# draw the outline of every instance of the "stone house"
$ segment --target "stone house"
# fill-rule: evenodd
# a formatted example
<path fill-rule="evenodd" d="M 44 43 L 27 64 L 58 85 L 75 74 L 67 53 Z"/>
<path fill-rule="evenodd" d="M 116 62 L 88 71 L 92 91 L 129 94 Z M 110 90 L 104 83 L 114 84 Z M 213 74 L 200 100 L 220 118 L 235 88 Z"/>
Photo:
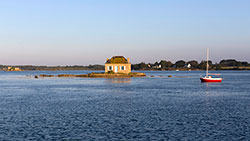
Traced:
<path fill-rule="evenodd" d="M 121 56 L 113 56 L 111 59 L 107 58 L 107 60 L 105 64 L 105 72 L 123 73 L 130 73 L 131 71 L 131 66 L 130 59 L 128 58 L 126 59 L 125 57 Z"/>

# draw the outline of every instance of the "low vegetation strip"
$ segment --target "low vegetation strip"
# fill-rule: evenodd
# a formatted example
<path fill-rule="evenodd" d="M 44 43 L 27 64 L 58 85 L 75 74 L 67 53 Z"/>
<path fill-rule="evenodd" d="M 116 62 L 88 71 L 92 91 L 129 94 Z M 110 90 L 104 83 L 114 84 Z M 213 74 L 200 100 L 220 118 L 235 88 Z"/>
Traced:
<path fill-rule="evenodd" d="M 52 75 L 42 74 L 38 76 L 35 76 L 35 78 L 53 77 L 73 77 L 88 78 L 88 77 L 93 78 L 121 78 L 136 77 L 145 77 L 146 75 L 145 73 L 133 72 L 127 74 L 123 73 L 97 73 L 91 72 L 93 73 L 85 74 L 77 74 L 79 75 L 71 74 L 66 74 Z"/>

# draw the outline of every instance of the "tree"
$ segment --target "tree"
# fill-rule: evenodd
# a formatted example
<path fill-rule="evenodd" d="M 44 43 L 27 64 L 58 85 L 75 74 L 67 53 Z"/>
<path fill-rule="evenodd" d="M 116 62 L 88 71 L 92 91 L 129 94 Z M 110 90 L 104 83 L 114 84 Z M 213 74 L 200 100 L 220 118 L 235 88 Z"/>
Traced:
<path fill-rule="evenodd" d="M 163 60 L 161 60 L 159 64 L 161 65 L 161 68 L 166 69 L 167 67 L 167 61 Z"/>
<path fill-rule="evenodd" d="M 216 70 L 221 70 L 221 65 L 216 63 L 215 66 Z"/>
<path fill-rule="evenodd" d="M 166 65 L 169 69 L 173 64 L 171 61 L 167 61 Z"/>
<path fill-rule="evenodd" d="M 237 60 L 231 59 L 227 59 L 229 60 L 224 60 L 220 61 L 220 63 L 219 64 L 223 67 L 234 66 L 238 66 L 239 62 L 235 61 Z"/>
<path fill-rule="evenodd" d="M 160 64 L 157 62 L 155 62 L 154 65 L 157 66 Z"/>
<path fill-rule="evenodd" d="M 142 69 L 146 69 L 147 67 L 147 65 L 143 62 L 139 64 L 139 68 Z"/>
<path fill-rule="evenodd" d="M 201 61 L 201 63 L 199 65 L 199 69 L 205 70 L 206 69 L 207 61 Z M 212 68 L 213 66 L 212 61 L 209 60 L 208 62 L 209 68 Z"/>
<path fill-rule="evenodd" d="M 168 61 L 162 60 L 161 59 L 160 64 L 163 69 L 165 69 L 169 68 L 173 65 L 171 61 Z"/>
<path fill-rule="evenodd" d="M 191 61 L 189 61 L 186 63 L 191 65 L 191 68 L 198 68 L 199 64 L 197 61 L 193 60 Z"/>
<path fill-rule="evenodd" d="M 131 66 L 133 70 L 138 70 L 145 69 L 143 70 L 147 69 L 147 65 L 143 62 L 142 62 L 138 64 L 134 64 Z"/>
<path fill-rule="evenodd" d="M 175 64 L 176 68 L 183 68 L 185 64 L 185 61 L 181 60 L 177 61 Z"/>
<path fill-rule="evenodd" d="M 248 62 L 241 62 L 242 66 L 248 66 L 249 65 Z"/>

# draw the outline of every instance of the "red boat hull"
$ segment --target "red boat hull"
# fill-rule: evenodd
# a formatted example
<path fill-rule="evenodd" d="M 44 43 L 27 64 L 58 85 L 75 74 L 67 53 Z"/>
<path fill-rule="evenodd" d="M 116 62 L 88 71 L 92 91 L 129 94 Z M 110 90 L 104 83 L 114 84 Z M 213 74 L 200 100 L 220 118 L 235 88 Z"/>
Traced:
<path fill-rule="evenodd" d="M 220 78 L 200 78 L 201 82 L 222 82 L 222 79 Z"/>

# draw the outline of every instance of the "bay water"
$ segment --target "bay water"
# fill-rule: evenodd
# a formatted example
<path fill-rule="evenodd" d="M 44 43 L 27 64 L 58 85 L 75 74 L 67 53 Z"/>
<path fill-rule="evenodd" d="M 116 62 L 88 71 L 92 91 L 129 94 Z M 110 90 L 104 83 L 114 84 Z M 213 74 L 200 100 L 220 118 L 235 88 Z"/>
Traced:
<path fill-rule="evenodd" d="M 6 72 L 0 71 L 0 140 L 124 140 L 128 141 L 143 140 L 250 140 L 250 71 L 215 71 L 211 73 L 222 73 L 223 83 L 201 83 L 199 79 L 206 72 L 202 71 L 144 71 L 148 77 L 142 78 L 116 78 L 112 79 L 100 78 L 43 78 L 35 79 L 34 76 L 41 74 L 85 74 L 91 71 L 36 71 Z"/>

